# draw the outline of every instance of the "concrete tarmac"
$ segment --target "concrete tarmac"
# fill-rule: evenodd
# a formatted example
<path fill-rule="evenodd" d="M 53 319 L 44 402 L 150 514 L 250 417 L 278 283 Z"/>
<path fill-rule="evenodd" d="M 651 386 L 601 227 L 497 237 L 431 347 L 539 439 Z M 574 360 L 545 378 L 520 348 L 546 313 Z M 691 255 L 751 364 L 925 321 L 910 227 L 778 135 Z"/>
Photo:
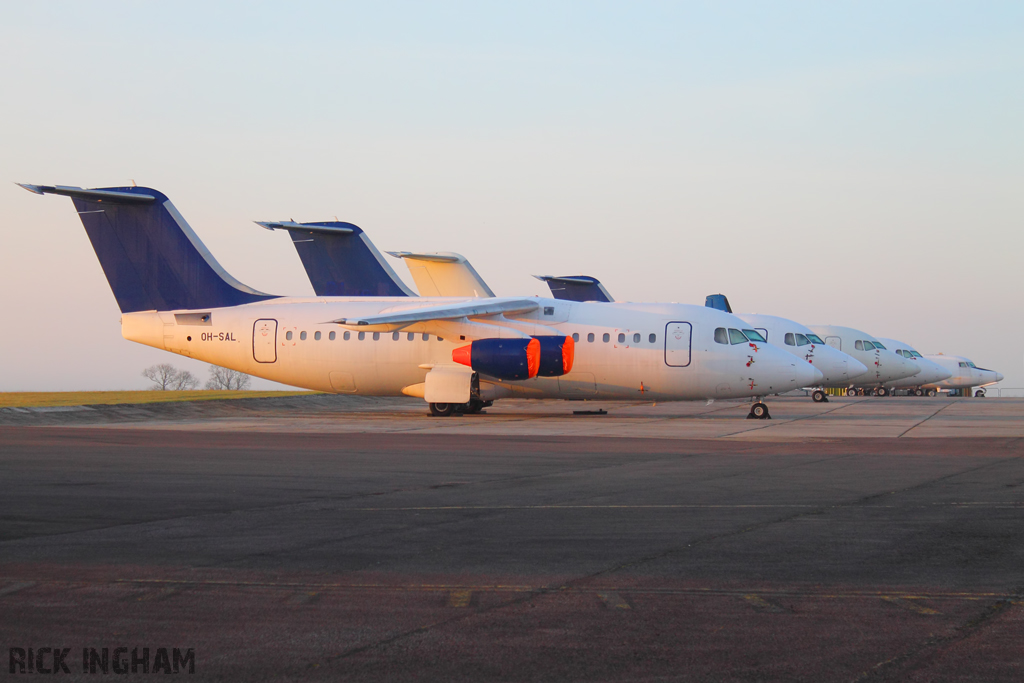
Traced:
<path fill-rule="evenodd" d="M 1020 680 L 1024 675 L 1024 402 L 1005 399 L 840 399 L 821 405 L 794 399 L 773 400 L 771 422 L 745 420 L 743 404 L 500 403 L 483 416 L 427 419 L 421 402 L 304 397 L 224 406 L 0 413 L 0 623 L 0 639 L 10 647 L 69 647 L 70 680 L 94 680 L 82 672 L 82 647 L 195 648 L 197 680 L 821 680 L 855 681 Z M 571 415 L 602 406 L 608 415 Z"/>

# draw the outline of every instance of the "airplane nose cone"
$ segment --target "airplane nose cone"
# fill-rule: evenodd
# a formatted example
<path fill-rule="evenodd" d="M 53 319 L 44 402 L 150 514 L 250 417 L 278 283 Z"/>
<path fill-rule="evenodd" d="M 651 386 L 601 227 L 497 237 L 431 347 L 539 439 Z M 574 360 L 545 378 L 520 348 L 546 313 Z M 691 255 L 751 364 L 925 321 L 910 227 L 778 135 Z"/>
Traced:
<path fill-rule="evenodd" d="M 1002 373 L 994 372 L 996 378 L 995 381 L 998 382 L 1003 380 L 1004 379 L 1004 375 L 1000 374 Z"/>
<path fill-rule="evenodd" d="M 848 360 L 846 361 L 847 373 L 847 379 L 852 379 L 868 372 L 868 368 L 867 366 L 851 356 L 848 356 Z"/>
<path fill-rule="evenodd" d="M 796 379 L 797 388 L 812 386 L 820 383 L 824 376 L 822 372 L 809 363 L 803 362 L 797 362 L 793 369 Z"/>

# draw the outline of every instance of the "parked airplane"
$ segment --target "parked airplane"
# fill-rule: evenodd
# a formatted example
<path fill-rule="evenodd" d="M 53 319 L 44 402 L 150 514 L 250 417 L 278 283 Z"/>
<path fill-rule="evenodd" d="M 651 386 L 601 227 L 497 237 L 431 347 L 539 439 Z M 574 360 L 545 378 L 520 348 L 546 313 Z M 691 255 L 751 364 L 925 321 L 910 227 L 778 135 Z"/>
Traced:
<path fill-rule="evenodd" d="M 928 388 L 924 387 L 951 378 L 953 372 L 926 358 L 912 347 L 906 343 L 891 339 L 881 338 L 878 340 L 883 343 L 887 349 L 906 359 L 910 360 L 920 366 L 922 372 L 907 378 L 887 382 L 885 386 L 889 388 L 904 388 L 908 389 L 917 396 L 935 396 L 937 392 L 935 387 Z"/>
<path fill-rule="evenodd" d="M 872 390 L 875 395 L 884 396 L 890 393 L 885 383 L 911 377 L 921 372 L 919 365 L 886 349 L 882 343 L 870 335 L 854 328 L 830 325 L 810 325 L 810 329 L 829 345 L 856 358 L 868 368 L 868 372 L 853 379 L 853 386 L 847 386 L 847 395 L 856 395 L 859 390 Z M 840 387 L 844 385 L 832 385 Z"/>
<path fill-rule="evenodd" d="M 121 310 L 122 334 L 126 339 L 282 383 L 327 392 L 385 396 L 410 395 L 424 398 L 434 415 L 449 415 L 457 409 L 477 412 L 489 402 L 502 397 L 682 400 L 763 396 L 814 383 L 821 373 L 775 348 L 738 340 L 743 322 L 734 316 L 703 307 L 668 304 L 587 304 L 541 298 L 313 297 L 283 297 L 262 293 L 238 282 L 223 270 L 165 195 L 147 187 L 82 188 L 22 184 L 35 194 L 55 194 L 71 197 Z M 768 408 L 760 400 L 752 406 L 751 417 L 768 418 Z M 730 343 L 719 341 L 719 330 L 726 330 Z"/>
<path fill-rule="evenodd" d="M 931 395 L 933 390 L 947 390 L 954 389 L 963 390 L 969 393 L 973 387 L 979 387 L 975 392 L 975 396 L 985 396 L 985 387 L 1003 380 L 1004 376 L 1000 373 L 992 370 L 977 367 L 974 362 L 966 357 L 940 354 L 923 356 L 928 360 L 934 362 L 950 372 L 951 377 L 922 386 Z"/>

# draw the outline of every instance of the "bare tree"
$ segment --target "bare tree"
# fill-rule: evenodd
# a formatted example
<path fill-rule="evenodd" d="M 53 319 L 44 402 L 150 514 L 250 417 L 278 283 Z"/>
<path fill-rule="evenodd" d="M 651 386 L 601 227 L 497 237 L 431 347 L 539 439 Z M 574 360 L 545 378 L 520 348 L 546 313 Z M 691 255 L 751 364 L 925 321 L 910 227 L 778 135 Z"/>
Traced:
<path fill-rule="evenodd" d="M 173 366 L 169 364 L 160 364 L 146 368 L 141 374 L 155 384 L 154 389 L 166 391 L 173 386 L 178 375 L 178 370 Z"/>
<path fill-rule="evenodd" d="M 179 391 L 196 389 L 200 380 L 187 370 L 180 370 L 169 364 L 160 364 L 149 367 L 142 371 L 142 375 L 154 383 L 154 389 L 166 391 L 171 390 Z"/>
<path fill-rule="evenodd" d="M 222 367 L 210 365 L 209 370 L 209 378 L 205 386 L 206 389 L 221 390 L 246 390 L 250 385 L 251 381 L 251 377 L 243 373 Z"/>
<path fill-rule="evenodd" d="M 179 391 L 186 390 L 193 390 L 197 388 L 200 382 L 199 378 L 194 375 L 190 372 L 182 369 L 174 380 L 172 388 Z"/>

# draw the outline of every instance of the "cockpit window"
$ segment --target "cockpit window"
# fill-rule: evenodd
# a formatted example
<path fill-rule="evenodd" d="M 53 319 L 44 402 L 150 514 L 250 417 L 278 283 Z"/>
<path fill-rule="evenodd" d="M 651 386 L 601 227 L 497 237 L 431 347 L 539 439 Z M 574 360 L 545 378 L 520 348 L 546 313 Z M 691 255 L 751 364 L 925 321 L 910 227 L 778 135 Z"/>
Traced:
<path fill-rule="evenodd" d="M 863 351 L 865 348 L 864 342 L 861 340 L 856 340 L 855 343 L 855 349 Z"/>
<path fill-rule="evenodd" d="M 915 350 L 911 350 L 907 352 L 910 353 L 913 357 L 917 358 L 921 358 L 923 357 L 920 353 Z"/>
<path fill-rule="evenodd" d="M 970 362 L 970 361 L 967 363 L 969 367 L 973 368 L 977 368 L 977 367 L 974 362 Z"/>
<path fill-rule="evenodd" d="M 879 342 L 876 341 L 872 342 L 873 346 L 878 349 L 886 350 L 886 347 L 882 344 Z"/>
<path fill-rule="evenodd" d="M 791 346 L 796 346 L 795 337 L 793 333 L 785 333 L 784 340 L 784 344 Z"/>
<path fill-rule="evenodd" d="M 743 329 L 743 333 L 750 341 L 767 343 L 767 340 L 758 332 L 754 330 L 750 329 Z"/>
<path fill-rule="evenodd" d="M 820 345 L 825 345 L 822 339 L 816 335 L 809 332 L 806 336 L 812 343 Z"/>
<path fill-rule="evenodd" d="M 716 328 L 714 332 L 714 338 L 715 342 L 722 344 L 729 344 L 727 332 L 725 328 Z"/>
<path fill-rule="evenodd" d="M 967 363 L 964 362 L 960 362 L 958 363 L 959 367 L 964 368 L 969 367 Z"/>
<path fill-rule="evenodd" d="M 809 339 L 803 334 L 798 333 L 794 336 L 796 336 L 797 346 L 802 346 L 807 345 L 811 343 Z"/>
<path fill-rule="evenodd" d="M 737 329 L 729 328 L 728 332 L 731 345 L 732 344 L 745 344 L 749 341 L 741 331 Z"/>

